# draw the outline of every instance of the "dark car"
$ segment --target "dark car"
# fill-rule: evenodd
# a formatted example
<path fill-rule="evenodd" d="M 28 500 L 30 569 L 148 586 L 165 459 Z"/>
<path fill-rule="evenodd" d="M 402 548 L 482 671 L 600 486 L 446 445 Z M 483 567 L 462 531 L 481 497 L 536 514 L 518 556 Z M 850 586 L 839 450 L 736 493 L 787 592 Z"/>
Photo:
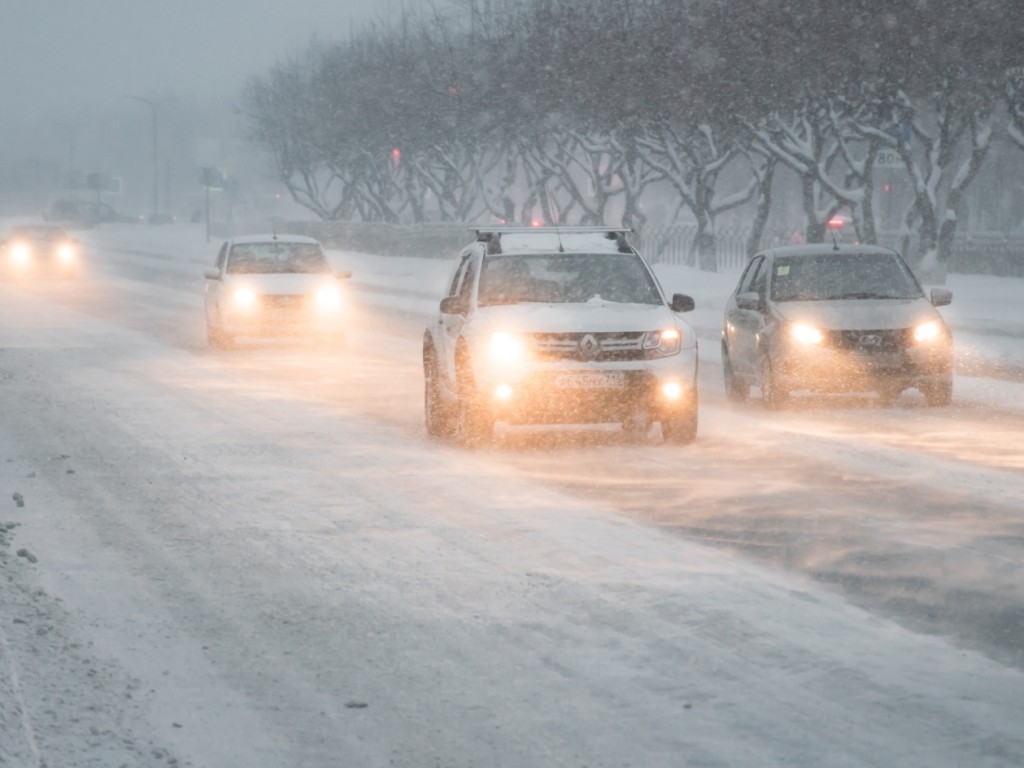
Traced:
<path fill-rule="evenodd" d="M 45 275 L 72 277 L 77 274 L 79 257 L 77 240 L 71 238 L 63 227 L 47 224 L 16 226 L 2 243 L 0 266 L 5 277 L 12 278 Z"/>
<path fill-rule="evenodd" d="M 772 249 L 754 256 L 726 303 L 721 345 L 726 392 L 731 401 L 746 401 L 752 386 L 760 388 L 762 399 L 768 407 L 780 406 L 793 392 L 877 392 L 883 404 L 891 404 L 905 389 L 918 388 L 930 406 L 947 406 L 952 400 L 952 334 L 935 307 L 949 305 L 953 293 L 943 288 L 932 289 L 928 298 L 908 266 L 896 252 L 880 247 L 857 245 L 809 245 Z"/>
<path fill-rule="evenodd" d="M 103 223 L 138 223 L 138 218 L 119 213 L 109 204 L 90 200 L 68 199 L 60 199 L 52 202 L 43 215 L 45 221 L 58 223 L 75 228 L 91 228 Z"/>

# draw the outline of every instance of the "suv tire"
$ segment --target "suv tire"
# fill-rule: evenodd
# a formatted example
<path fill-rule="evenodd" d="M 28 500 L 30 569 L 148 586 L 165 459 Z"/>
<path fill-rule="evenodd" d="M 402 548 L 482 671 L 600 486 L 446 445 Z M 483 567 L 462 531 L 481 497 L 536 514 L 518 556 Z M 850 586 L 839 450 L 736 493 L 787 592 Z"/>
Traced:
<path fill-rule="evenodd" d="M 476 447 L 489 443 L 493 436 L 494 418 L 490 410 L 477 393 L 468 360 L 463 360 L 458 369 L 458 400 L 456 409 L 454 434 L 459 443 L 467 447 Z"/>
<path fill-rule="evenodd" d="M 424 354 L 424 413 L 426 429 L 428 433 L 435 436 L 448 437 L 454 433 L 456 425 L 455 420 L 456 415 L 455 410 L 450 403 L 446 402 L 441 391 L 439 378 L 440 372 L 436 353 L 431 349 Z"/>
<path fill-rule="evenodd" d="M 690 444 L 696 439 L 698 426 L 698 410 L 695 404 L 689 406 L 681 414 L 661 419 L 661 428 L 663 439 L 667 442 L 679 444 Z"/>

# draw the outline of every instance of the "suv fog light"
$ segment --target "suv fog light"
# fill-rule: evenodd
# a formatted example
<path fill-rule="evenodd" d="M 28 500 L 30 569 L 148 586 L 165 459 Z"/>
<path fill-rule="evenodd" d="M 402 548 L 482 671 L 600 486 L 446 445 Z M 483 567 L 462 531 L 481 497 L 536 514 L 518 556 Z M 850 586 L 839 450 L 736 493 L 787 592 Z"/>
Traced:
<path fill-rule="evenodd" d="M 683 386 L 678 382 L 672 381 L 662 384 L 661 391 L 664 398 L 669 401 L 677 401 L 683 396 Z"/>

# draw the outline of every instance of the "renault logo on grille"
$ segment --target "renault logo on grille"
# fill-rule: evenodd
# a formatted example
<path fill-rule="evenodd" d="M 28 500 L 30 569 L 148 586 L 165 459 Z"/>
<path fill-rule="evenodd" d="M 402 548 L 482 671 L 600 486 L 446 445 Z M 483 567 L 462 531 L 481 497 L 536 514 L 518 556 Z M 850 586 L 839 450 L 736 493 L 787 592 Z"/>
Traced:
<path fill-rule="evenodd" d="M 862 334 L 859 338 L 860 344 L 864 346 L 878 346 L 882 340 L 881 336 L 877 334 Z"/>
<path fill-rule="evenodd" d="M 601 353 L 601 343 L 593 334 L 586 334 L 580 340 L 578 344 L 579 353 L 582 358 L 586 360 L 593 360 Z"/>

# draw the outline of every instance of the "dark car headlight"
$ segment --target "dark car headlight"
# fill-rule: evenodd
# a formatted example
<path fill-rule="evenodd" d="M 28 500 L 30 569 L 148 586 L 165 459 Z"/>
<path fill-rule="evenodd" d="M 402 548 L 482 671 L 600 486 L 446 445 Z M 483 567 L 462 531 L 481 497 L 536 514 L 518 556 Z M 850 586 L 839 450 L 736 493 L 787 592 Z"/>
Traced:
<path fill-rule="evenodd" d="M 678 329 L 674 328 L 663 329 L 663 330 L 647 332 L 643 339 L 643 348 L 645 357 L 650 358 L 666 357 L 677 354 L 680 350 L 681 346 L 682 335 Z"/>

